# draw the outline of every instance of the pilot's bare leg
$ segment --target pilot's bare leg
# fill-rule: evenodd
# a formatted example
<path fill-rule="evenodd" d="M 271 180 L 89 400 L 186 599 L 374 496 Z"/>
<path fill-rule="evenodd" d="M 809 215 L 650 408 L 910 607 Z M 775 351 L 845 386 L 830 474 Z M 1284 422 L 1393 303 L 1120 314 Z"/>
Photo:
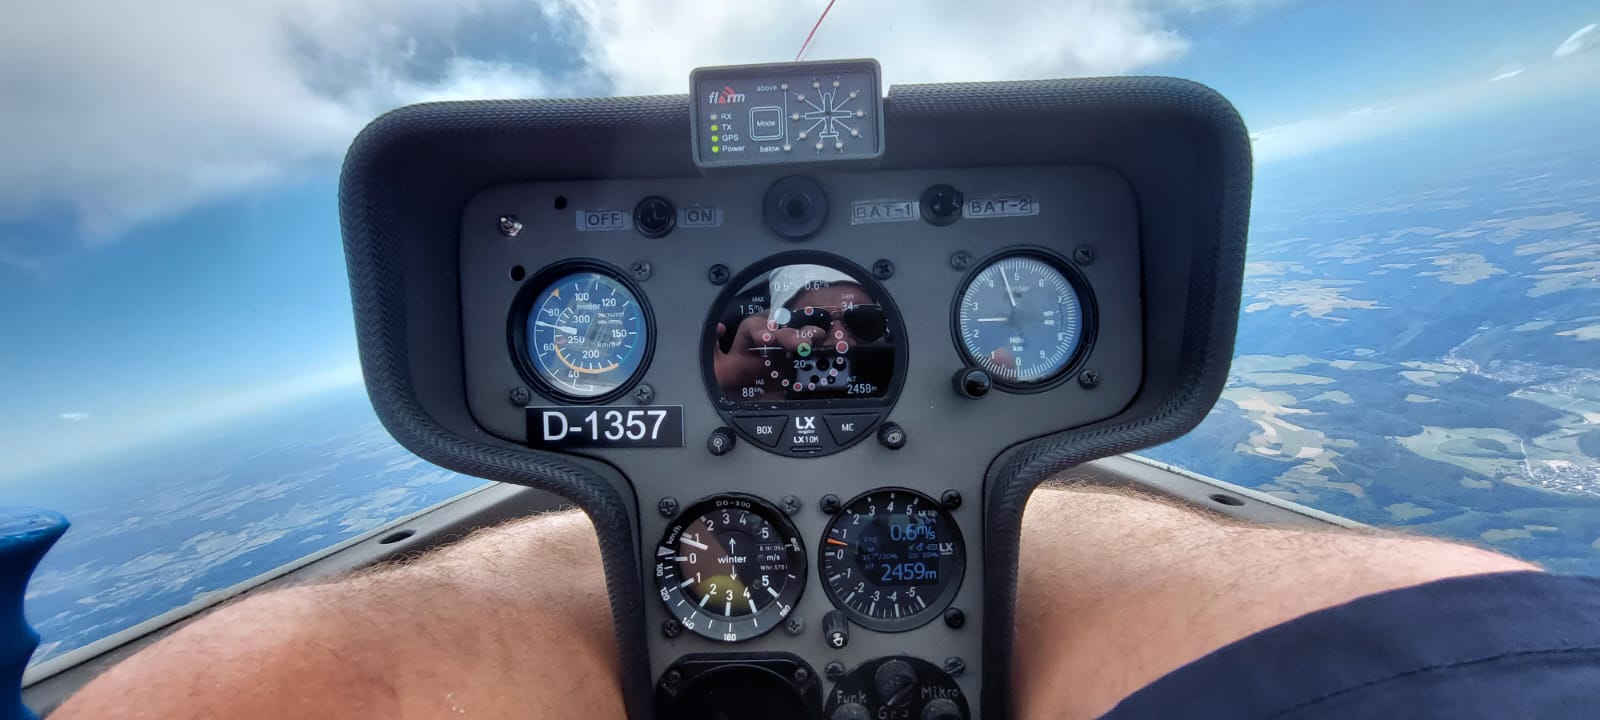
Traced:
<path fill-rule="evenodd" d="M 1026 511 L 1020 560 L 1013 690 L 1016 715 L 1023 718 L 1098 717 L 1130 694 L 1171 671 L 1236 640 L 1294 618 L 1366 595 L 1451 577 L 1539 568 L 1492 552 L 1430 539 L 1383 534 L 1246 525 L 1220 519 L 1190 508 L 1102 488 L 1045 487 L 1034 494 Z"/>
<path fill-rule="evenodd" d="M 67 702 L 52 718 L 619 718 L 623 717 L 616 650 L 596 539 L 589 521 L 579 513 L 562 513 L 514 522 L 479 533 L 410 564 L 368 572 L 333 583 L 264 593 L 210 613 L 107 672 Z"/>
<path fill-rule="evenodd" d="M 622 717 L 616 654 L 595 536 L 585 517 L 571 512 L 509 523 L 402 566 L 371 571 L 339 582 L 262 594 L 211 613 L 108 672 L 69 701 L 53 718 L 501 717 Z M 1020 718 L 1089 717 L 1107 710 L 1127 694 L 1197 657 L 1258 630 L 1359 596 L 1458 575 L 1525 569 L 1532 566 L 1484 551 L 1425 539 L 1245 526 L 1216 520 L 1193 510 L 1106 491 L 1043 489 L 1030 502 L 1024 530 L 1013 685 Z"/>

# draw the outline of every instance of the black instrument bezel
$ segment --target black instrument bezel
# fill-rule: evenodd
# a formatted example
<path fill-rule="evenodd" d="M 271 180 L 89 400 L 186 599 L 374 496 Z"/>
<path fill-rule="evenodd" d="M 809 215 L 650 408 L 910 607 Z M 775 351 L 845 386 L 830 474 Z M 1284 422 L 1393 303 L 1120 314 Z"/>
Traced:
<path fill-rule="evenodd" d="M 924 493 L 904 487 L 892 486 L 877 488 L 858 494 L 841 505 L 840 510 L 829 519 L 818 542 L 818 577 L 824 593 L 832 605 L 846 615 L 852 623 L 870 630 L 889 633 L 909 631 L 923 626 L 942 615 L 955 599 L 965 578 L 967 555 L 965 538 L 953 514 L 937 500 Z M 958 555 L 953 578 L 940 584 L 940 591 L 924 609 L 902 618 L 875 618 L 856 611 L 836 597 L 824 571 L 827 541 L 835 524 L 855 504 L 871 496 L 892 492 L 914 496 L 939 513 L 942 521 L 953 533 Z"/>
<path fill-rule="evenodd" d="M 577 258 L 547 265 L 524 281 L 511 306 L 507 322 L 507 338 L 514 363 L 520 375 L 540 395 L 552 401 L 581 405 L 597 405 L 607 403 L 625 395 L 640 381 L 647 371 L 653 358 L 656 329 L 653 310 L 645 293 L 628 275 L 612 265 L 589 258 Z M 633 295 L 643 317 L 646 335 L 643 360 L 627 379 L 612 390 L 598 396 L 586 397 L 570 394 L 546 380 L 531 363 L 527 350 L 526 321 L 534 300 L 551 283 L 563 276 L 579 272 L 591 272 L 603 275 L 617 282 Z"/>
<path fill-rule="evenodd" d="M 1082 336 L 1073 354 L 1060 369 L 1043 379 L 1026 383 L 1012 381 L 990 375 L 996 389 L 1013 394 L 1033 394 L 1053 389 L 1078 372 L 1091 354 L 1099 328 L 1099 312 L 1094 292 L 1087 278 L 1077 265 L 1060 254 L 1039 246 L 1024 245 L 1003 248 L 978 260 L 962 279 L 952 300 L 949 316 L 951 339 L 964 363 L 973 367 L 980 367 L 962 341 L 959 313 L 962 300 L 977 277 L 998 262 L 1015 257 L 1030 257 L 1043 261 L 1062 274 L 1078 295 L 1082 317 Z"/>
<path fill-rule="evenodd" d="M 753 415 L 812 410 L 841 410 L 860 409 L 886 412 L 894 407 L 904 384 L 909 352 L 909 345 L 902 316 L 890 293 L 869 271 L 845 258 L 826 252 L 807 250 L 796 250 L 769 255 L 743 269 L 729 281 L 708 310 L 701 337 L 701 370 L 707 393 L 717 409 L 726 419 L 735 413 Z M 893 376 L 885 393 L 877 398 L 828 398 L 813 400 L 788 400 L 772 403 L 737 403 L 725 399 L 715 376 L 713 353 L 716 337 L 716 326 L 721 316 L 719 312 L 754 278 L 777 267 L 794 264 L 814 264 L 829 267 L 849 275 L 884 305 L 890 330 L 896 340 Z"/>
<path fill-rule="evenodd" d="M 679 612 L 673 600 L 686 598 L 678 582 L 678 576 L 670 558 L 657 556 L 655 582 L 658 597 L 670 616 L 695 635 L 716 642 L 732 644 L 762 636 L 781 626 L 798 605 L 808 582 L 809 564 L 805 547 L 794 524 L 782 510 L 757 496 L 740 493 L 724 493 L 703 498 L 684 509 L 665 529 L 662 537 L 655 547 L 675 546 L 681 534 L 688 524 L 706 514 L 738 505 L 756 514 L 777 530 L 785 544 L 792 548 L 788 558 L 794 578 L 786 584 L 773 603 L 752 614 L 733 621 L 723 620 L 729 631 L 721 634 L 710 632 L 710 621 L 703 627 L 686 623 L 684 614 Z M 689 612 L 692 617 L 699 608 L 694 605 Z M 735 635 L 733 640 L 726 639 L 726 634 Z M 789 612 L 781 610 L 787 604 Z"/>

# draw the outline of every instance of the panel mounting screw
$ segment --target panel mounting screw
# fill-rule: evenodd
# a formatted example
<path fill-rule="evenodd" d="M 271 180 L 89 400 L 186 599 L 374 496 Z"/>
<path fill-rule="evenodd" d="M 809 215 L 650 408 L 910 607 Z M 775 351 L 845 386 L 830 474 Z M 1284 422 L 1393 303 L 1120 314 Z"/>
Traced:
<path fill-rule="evenodd" d="M 790 635 L 797 636 L 802 634 L 804 630 L 804 622 L 802 618 L 797 615 L 791 615 L 787 620 L 785 624 L 785 629 Z"/>
<path fill-rule="evenodd" d="M 826 494 L 821 498 L 820 507 L 823 512 L 830 515 L 838 513 L 842 507 L 842 502 L 838 495 L 832 494 Z"/>
<path fill-rule="evenodd" d="M 658 503 L 658 511 L 665 517 L 673 517 L 679 512 L 679 505 L 677 500 L 672 497 L 663 497 Z"/>
<path fill-rule="evenodd" d="M 941 496 L 940 502 L 945 510 L 954 510 L 960 507 L 963 499 L 961 493 L 953 489 L 947 489 Z"/>
<path fill-rule="evenodd" d="M 1078 381 L 1081 387 L 1085 389 L 1092 389 L 1098 386 L 1100 379 L 1098 373 L 1093 370 L 1084 370 L 1078 376 Z"/>
<path fill-rule="evenodd" d="M 509 394 L 509 400 L 514 406 L 521 407 L 526 407 L 531 400 L 531 392 L 528 388 L 521 386 L 517 386 L 512 388 Z"/>
<path fill-rule="evenodd" d="M 682 676 L 680 672 L 676 670 L 671 670 L 663 676 L 662 683 L 662 687 L 670 694 L 676 693 L 682 680 Z"/>
<path fill-rule="evenodd" d="M 664 636 L 669 639 L 678 637 L 682 631 L 682 627 L 678 620 L 674 619 L 666 619 L 661 626 L 661 631 Z"/>
<path fill-rule="evenodd" d="M 802 507 L 802 502 L 796 495 L 786 495 L 781 499 L 782 507 L 786 514 L 793 515 L 799 512 Z"/>
<path fill-rule="evenodd" d="M 884 281 L 893 277 L 895 270 L 893 263 L 887 259 L 880 259 L 872 265 L 872 274 L 877 280 Z"/>
<path fill-rule="evenodd" d="M 653 269 L 650 263 L 645 261 L 636 261 L 631 266 L 631 270 L 636 280 L 641 281 L 646 281 L 650 279 Z"/>
<path fill-rule="evenodd" d="M 517 215 L 503 215 L 498 218 L 498 226 L 501 233 L 507 237 L 515 237 L 520 233 L 524 226 Z"/>
<path fill-rule="evenodd" d="M 966 668 L 966 665 L 963 659 L 959 657 L 952 656 L 945 659 L 943 663 L 943 668 L 947 674 L 953 677 L 957 677 L 963 674 Z"/>
<path fill-rule="evenodd" d="M 972 257 L 969 252 L 962 250 L 953 252 L 949 259 L 950 266 L 955 270 L 964 270 L 969 267 L 972 261 Z"/>
<path fill-rule="evenodd" d="M 803 667 L 797 667 L 794 671 L 792 675 L 794 682 L 798 684 L 806 684 L 810 679 L 810 675 L 808 670 Z"/>
<path fill-rule="evenodd" d="M 827 662 L 824 668 L 825 677 L 830 680 L 837 680 L 845 674 L 846 669 L 843 663 L 836 660 Z"/>
<path fill-rule="evenodd" d="M 648 404 L 655 398 L 653 387 L 648 384 L 641 384 L 635 390 L 633 394 L 633 399 L 640 404 Z"/>
<path fill-rule="evenodd" d="M 945 624 L 952 629 L 958 629 L 964 626 L 965 620 L 964 612 L 958 608 L 948 608 L 944 613 L 943 617 Z"/>
<path fill-rule="evenodd" d="M 727 266 L 719 263 L 713 265 L 708 269 L 707 276 L 708 280 L 714 285 L 721 285 L 727 283 L 730 278 L 730 271 Z"/>
<path fill-rule="evenodd" d="M 1073 258 L 1076 263 L 1080 265 L 1090 265 L 1096 260 L 1096 254 L 1094 248 L 1089 245 L 1079 245 L 1073 252 Z"/>

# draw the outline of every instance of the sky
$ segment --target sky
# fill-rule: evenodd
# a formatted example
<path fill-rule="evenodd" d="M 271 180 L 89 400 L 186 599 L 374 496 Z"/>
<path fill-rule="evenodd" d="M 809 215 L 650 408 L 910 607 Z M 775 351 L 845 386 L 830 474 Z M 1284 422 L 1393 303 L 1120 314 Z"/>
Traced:
<path fill-rule="evenodd" d="M 338 168 L 347 144 L 371 117 L 406 103 L 448 99 L 682 93 L 693 66 L 790 60 L 827 0 L 776 3 L 640 0 L 160 0 L 136 3 L 32 3 L 0 24 L 0 482 L 22 482 L 40 470 L 151 442 L 360 382 L 335 205 Z M 1258 166 L 1311 161 L 1381 138 L 1402 138 L 1488 115 L 1596 95 L 1600 74 L 1600 3 L 1427 2 L 1250 0 L 1056 0 L 1049 3 L 838 0 L 807 52 L 807 59 L 876 56 L 892 84 L 1124 74 L 1177 75 L 1211 84 L 1235 102 L 1252 130 Z"/>

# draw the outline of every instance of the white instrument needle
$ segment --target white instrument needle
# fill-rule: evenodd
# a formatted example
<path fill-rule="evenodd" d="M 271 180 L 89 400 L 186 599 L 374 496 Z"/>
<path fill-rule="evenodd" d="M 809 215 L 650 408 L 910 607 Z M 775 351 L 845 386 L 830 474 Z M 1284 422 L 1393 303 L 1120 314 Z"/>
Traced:
<path fill-rule="evenodd" d="M 574 335 L 578 334 L 578 330 L 575 327 L 555 325 L 542 321 L 535 321 L 536 326 L 551 328 L 563 333 L 566 334 Z"/>

